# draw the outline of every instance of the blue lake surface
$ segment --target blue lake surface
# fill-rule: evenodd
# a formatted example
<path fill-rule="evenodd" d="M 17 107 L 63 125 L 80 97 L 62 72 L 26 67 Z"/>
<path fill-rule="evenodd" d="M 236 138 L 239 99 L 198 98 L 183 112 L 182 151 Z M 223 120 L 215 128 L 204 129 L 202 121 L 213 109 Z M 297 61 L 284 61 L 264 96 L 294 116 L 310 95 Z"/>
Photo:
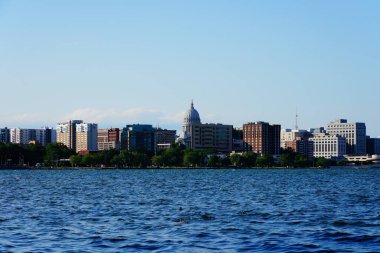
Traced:
<path fill-rule="evenodd" d="M 231 169 L 209 170 L 146 170 L 0 170 L 0 252 L 133 252 L 137 251 L 172 252 L 380 252 L 380 169 L 291 169 L 235 170 Z"/>

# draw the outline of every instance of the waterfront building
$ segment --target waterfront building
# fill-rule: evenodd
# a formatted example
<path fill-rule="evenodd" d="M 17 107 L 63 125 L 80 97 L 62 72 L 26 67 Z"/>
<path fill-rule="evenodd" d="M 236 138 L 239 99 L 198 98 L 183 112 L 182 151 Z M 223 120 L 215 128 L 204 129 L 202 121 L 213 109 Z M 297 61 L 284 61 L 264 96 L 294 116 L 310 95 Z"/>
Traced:
<path fill-rule="evenodd" d="M 333 121 L 329 123 L 327 129 L 327 133 L 334 135 L 339 135 L 346 138 L 347 145 L 346 150 L 348 155 L 366 155 L 366 127 L 365 123 L 360 123 L 356 122 L 352 123 L 348 123 L 346 119 L 338 119 L 340 120 Z"/>
<path fill-rule="evenodd" d="M 240 153 L 244 151 L 244 146 L 243 133 L 243 129 L 241 128 L 234 128 L 232 132 L 232 148 L 233 152 L 238 153 Z"/>
<path fill-rule="evenodd" d="M 304 140 L 308 140 L 312 135 L 309 131 L 303 130 L 282 129 L 280 135 L 281 144 L 281 148 L 285 149 L 287 148 L 287 144 L 295 142 L 298 139 Z"/>
<path fill-rule="evenodd" d="M 45 128 L 37 129 L 28 129 L 14 128 L 10 129 L 9 134 L 9 139 L 11 143 L 20 144 L 39 144 L 43 146 L 45 146 L 50 143 L 52 142 L 53 129 L 46 127 Z"/>
<path fill-rule="evenodd" d="M 13 128 L 11 129 L 10 130 L 10 142 L 16 144 L 22 144 L 26 145 L 29 144 L 30 141 L 36 140 L 36 130 L 34 129 L 25 129 L 17 128 Z"/>
<path fill-rule="evenodd" d="M 251 151 L 260 155 L 280 155 L 280 137 L 281 125 L 271 125 L 266 122 L 257 122 L 255 123 L 248 123 L 243 125 L 243 131 L 245 146 L 245 151 Z"/>
<path fill-rule="evenodd" d="M 191 123 L 190 126 L 190 148 L 195 150 L 200 149 L 213 149 L 217 152 L 226 153 L 232 153 L 232 134 L 233 126 L 231 125 L 215 124 L 211 124 Z"/>
<path fill-rule="evenodd" d="M 120 144 L 120 140 L 119 135 L 120 137 L 120 132 L 119 128 L 112 128 L 110 129 L 99 129 L 98 131 L 98 135 L 97 140 L 98 150 L 99 150 L 120 149 L 121 145 Z"/>
<path fill-rule="evenodd" d="M 176 130 L 170 130 L 158 128 L 155 130 L 155 134 L 157 149 L 163 149 L 170 148 L 173 143 L 174 145 L 176 138 Z"/>
<path fill-rule="evenodd" d="M 109 138 L 108 137 L 108 129 L 98 129 L 97 142 L 100 143 L 104 142 L 108 142 Z"/>
<path fill-rule="evenodd" d="M 367 137 L 367 142 L 366 140 L 367 145 L 366 150 L 367 148 L 367 154 L 370 155 L 380 155 L 380 138 L 372 138 L 368 136 Z"/>
<path fill-rule="evenodd" d="M 185 113 L 185 115 L 182 126 L 182 132 L 180 136 L 177 141 L 182 144 L 186 146 L 188 149 L 191 145 L 190 134 L 190 128 L 191 124 L 201 124 L 201 120 L 198 111 L 194 108 L 194 104 L 192 100 L 189 110 Z"/>
<path fill-rule="evenodd" d="M 346 154 L 346 138 L 339 135 L 333 135 L 325 133 L 318 133 L 313 135 L 313 137 L 309 139 L 313 144 L 313 156 L 318 158 L 319 157 L 323 157 L 329 159 L 342 159 Z"/>
<path fill-rule="evenodd" d="M 112 128 L 108 130 L 108 137 L 110 142 L 120 142 L 120 129 L 118 128 Z"/>
<path fill-rule="evenodd" d="M 70 121 L 63 123 L 58 123 L 56 129 L 56 142 L 64 144 L 66 146 L 71 149 L 76 150 L 76 125 L 84 122 L 81 120 L 70 120 Z"/>
<path fill-rule="evenodd" d="M 131 125 L 128 125 L 123 129 L 122 134 L 122 138 L 121 142 L 122 144 L 122 148 L 132 151 L 133 150 L 139 150 L 151 153 L 155 153 L 156 148 L 155 137 L 155 129 L 150 125 L 146 125 L 135 124 Z"/>
<path fill-rule="evenodd" d="M 10 143 L 10 128 L 9 130 L 6 126 L 5 128 L 1 128 L 0 131 L 0 143 Z"/>
<path fill-rule="evenodd" d="M 44 146 L 48 145 L 48 144 L 53 142 L 54 135 L 54 131 L 53 129 L 48 127 L 43 127 L 45 128 L 37 129 L 35 131 L 35 137 L 34 141 L 35 141 L 41 145 Z M 32 139 L 31 141 L 33 141 Z"/>
<path fill-rule="evenodd" d="M 307 156 L 306 157 L 310 160 L 314 159 L 313 158 L 313 151 L 314 145 L 313 147 L 313 142 L 308 139 L 305 139 L 301 137 L 297 137 L 295 140 L 289 141 L 285 141 L 281 144 L 283 144 L 283 149 L 289 149 L 301 155 Z"/>
<path fill-rule="evenodd" d="M 76 152 L 83 151 L 96 151 L 98 147 L 97 146 L 97 142 L 98 128 L 97 124 L 93 123 L 78 123 L 80 124 L 76 124 L 76 128 L 75 132 L 76 136 Z"/>

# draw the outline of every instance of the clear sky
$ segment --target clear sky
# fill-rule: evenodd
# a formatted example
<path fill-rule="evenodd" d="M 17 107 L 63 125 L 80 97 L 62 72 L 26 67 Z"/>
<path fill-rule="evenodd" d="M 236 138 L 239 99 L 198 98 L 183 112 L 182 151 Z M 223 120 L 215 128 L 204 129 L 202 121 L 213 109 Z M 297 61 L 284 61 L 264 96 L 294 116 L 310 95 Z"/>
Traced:
<path fill-rule="evenodd" d="M 204 123 L 223 123 L 241 127 L 244 122 L 263 121 L 281 124 L 285 129 L 295 126 L 295 112 L 298 107 L 300 128 L 324 126 L 333 119 L 340 118 L 367 123 L 367 133 L 376 136 L 380 135 L 379 99 L 380 83 L 380 1 L 321 0 L 317 1 L 287 0 L 272 1 L 236 0 L 163 1 L 127 0 L 34 0 L 0 0 L 0 127 L 30 127 L 53 126 L 68 119 L 83 119 L 88 122 L 96 122 L 101 127 L 120 127 L 132 123 L 147 123 L 180 130 L 183 114 L 188 108 L 192 98 Z"/>

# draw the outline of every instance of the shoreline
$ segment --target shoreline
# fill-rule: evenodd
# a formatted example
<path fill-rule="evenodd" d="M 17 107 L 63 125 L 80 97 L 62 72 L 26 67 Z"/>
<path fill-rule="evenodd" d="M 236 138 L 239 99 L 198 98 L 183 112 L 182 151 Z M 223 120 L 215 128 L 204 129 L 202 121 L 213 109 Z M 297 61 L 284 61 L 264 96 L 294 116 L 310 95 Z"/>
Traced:
<path fill-rule="evenodd" d="M 349 165 L 351 166 L 342 166 L 320 167 L 236 167 L 232 166 L 228 167 L 184 167 L 186 166 L 180 167 L 148 167 L 102 167 L 98 166 L 94 167 L 60 167 L 52 166 L 46 167 L 24 166 L 0 166 L 0 170 L 221 170 L 225 169 L 238 170 L 265 170 L 269 169 L 276 170 L 289 170 L 312 169 L 318 170 L 325 169 L 380 169 L 380 165 L 365 165 L 355 166 Z"/>

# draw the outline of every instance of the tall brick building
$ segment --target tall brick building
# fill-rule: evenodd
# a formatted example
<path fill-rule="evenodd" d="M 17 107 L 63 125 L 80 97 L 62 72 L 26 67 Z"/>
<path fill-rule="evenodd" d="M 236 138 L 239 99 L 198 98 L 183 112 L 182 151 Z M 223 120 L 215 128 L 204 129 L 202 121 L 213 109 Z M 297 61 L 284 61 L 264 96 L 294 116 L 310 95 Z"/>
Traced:
<path fill-rule="evenodd" d="M 248 123 L 243 125 L 243 137 L 245 144 L 245 151 L 251 151 L 258 154 L 263 155 L 280 155 L 280 137 L 281 125 L 271 125 L 265 122 L 257 122 L 255 123 Z"/>

